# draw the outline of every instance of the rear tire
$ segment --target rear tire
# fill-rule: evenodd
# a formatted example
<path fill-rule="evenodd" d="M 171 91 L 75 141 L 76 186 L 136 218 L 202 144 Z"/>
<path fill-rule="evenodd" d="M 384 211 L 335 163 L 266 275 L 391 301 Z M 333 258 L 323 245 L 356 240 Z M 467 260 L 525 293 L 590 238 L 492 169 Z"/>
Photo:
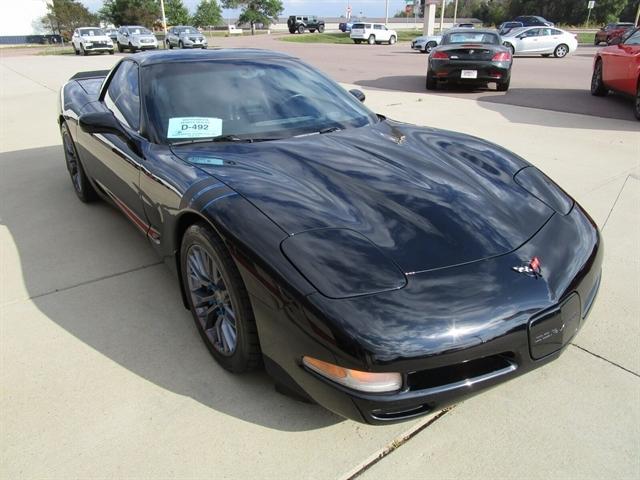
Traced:
<path fill-rule="evenodd" d="M 66 122 L 62 122 L 60 129 L 62 139 L 66 165 L 69 172 L 74 190 L 78 198 L 84 203 L 92 202 L 98 199 L 98 195 L 87 177 L 79 157 L 73 140 Z"/>
<path fill-rule="evenodd" d="M 436 90 L 437 88 L 437 80 L 428 72 L 427 71 L 426 82 L 426 89 L 429 90 Z"/>
<path fill-rule="evenodd" d="M 123 53 L 124 51 L 124 47 L 119 43 L 117 43 L 117 48 L 119 53 Z"/>
<path fill-rule="evenodd" d="M 396 42 L 397 41 L 395 36 L 392 35 L 389 40 L 389 45 L 394 45 Z"/>
<path fill-rule="evenodd" d="M 230 372 L 239 373 L 255 370 L 261 365 L 262 358 L 256 325 L 248 294 L 236 265 L 224 244 L 209 225 L 201 222 L 189 227 L 183 235 L 180 251 L 180 266 L 186 297 L 197 328 L 205 344 L 212 355 L 221 366 Z"/>
<path fill-rule="evenodd" d="M 184 45 L 182 41 L 179 41 L 178 46 L 179 49 L 183 49 L 184 47 Z"/>
<path fill-rule="evenodd" d="M 598 37 L 594 37 L 594 46 L 598 46 L 600 45 L 600 41 L 596 38 Z"/>
<path fill-rule="evenodd" d="M 508 91 L 510 84 L 510 78 L 505 81 L 496 83 L 496 87 L 497 91 L 501 92 L 505 92 Z"/>
<path fill-rule="evenodd" d="M 598 59 L 596 62 L 592 76 L 591 85 L 590 90 L 592 95 L 597 96 L 605 96 L 608 94 L 608 90 L 603 82 L 602 73 L 602 60 Z"/>
<path fill-rule="evenodd" d="M 319 33 L 324 33 L 325 29 L 325 26 L 323 25 L 319 25 L 318 30 Z"/>
<path fill-rule="evenodd" d="M 512 57 L 514 54 L 515 56 L 515 47 L 511 44 L 508 42 L 504 42 L 503 45 L 508 48 L 510 49 Z"/>
<path fill-rule="evenodd" d="M 569 52 L 569 48 L 568 46 L 564 44 L 560 44 L 555 48 L 554 53 L 554 57 L 557 58 L 564 58 Z"/>
<path fill-rule="evenodd" d="M 368 39 L 368 44 L 370 45 L 374 45 L 376 42 L 375 37 L 374 35 L 370 35 Z"/>

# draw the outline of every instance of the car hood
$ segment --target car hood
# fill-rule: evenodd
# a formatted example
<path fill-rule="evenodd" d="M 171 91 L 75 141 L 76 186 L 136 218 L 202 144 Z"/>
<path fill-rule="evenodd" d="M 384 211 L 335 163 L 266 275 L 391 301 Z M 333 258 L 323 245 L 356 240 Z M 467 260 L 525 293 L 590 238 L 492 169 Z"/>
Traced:
<path fill-rule="evenodd" d="M 528 240 L 554 214 L 552 210 L 513 181 L 513 175 L 528 163 L 502 148 L 479 139 L 451 132 L 417 127 L 383 120 L 376 125 L 332 133 L 250 144 L 214 143 L 175 146 L 172 151 L 184 160 L 197 165 L 245 197 L 290 235 L 312 229 L 341 228 L 353 230 L 365 236 L 406 273 L 425 271 L 479 260 L 513 251 Z"/>
<path fill-rule="evenodd" d="M 85 36 L 81 37 L 82 42 L 83 41 L 92 42 L 104 42 L 111 41 L 111 40 L 110 36 L 106 35 L 98 35 L 94 36 Z"/>

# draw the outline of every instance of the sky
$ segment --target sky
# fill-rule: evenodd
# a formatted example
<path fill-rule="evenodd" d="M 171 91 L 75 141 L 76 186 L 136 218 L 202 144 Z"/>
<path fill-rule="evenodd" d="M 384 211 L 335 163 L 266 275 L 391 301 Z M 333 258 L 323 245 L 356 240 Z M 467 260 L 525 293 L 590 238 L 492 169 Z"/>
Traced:
<path fill-rule="evenodd" d="M 385 0 L 283 0 L 284 10 L 282 17 L 294 14 L 313 14 L 326 17 L 337 17 L 345 14 L 347 4 L 351 4 L 352 14 L 359 15 L 361 11 L 364 16 L 373 17 L 385 17 Z M 399 10 L 403 9 L 406 4 L 405 0 L 389 0 L 389 16 L 391 16 Z M 93 12 L 97 11 L 103 4 L 103 0 L 79 0 L 84 4 Z M 193 13 L 200 0 L 182 0 L 186 7 Z M 237 11 L 225 11 L 223 12 L 225 17 L 237 15 Z"/>

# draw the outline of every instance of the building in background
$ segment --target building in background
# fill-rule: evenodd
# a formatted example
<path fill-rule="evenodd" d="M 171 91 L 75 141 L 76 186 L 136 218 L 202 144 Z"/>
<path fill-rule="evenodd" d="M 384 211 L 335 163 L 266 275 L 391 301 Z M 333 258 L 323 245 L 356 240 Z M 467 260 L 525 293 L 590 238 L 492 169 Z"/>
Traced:
<path fill-rule="evenodd" d="M 44 43 L 49 43 L 60 38 L 56 35 L 50 35 L 46 32 L 41 23 L 41 18 L 47 14 L 47 6 L 52 0 L 0 0 L 0 44 Z"/>

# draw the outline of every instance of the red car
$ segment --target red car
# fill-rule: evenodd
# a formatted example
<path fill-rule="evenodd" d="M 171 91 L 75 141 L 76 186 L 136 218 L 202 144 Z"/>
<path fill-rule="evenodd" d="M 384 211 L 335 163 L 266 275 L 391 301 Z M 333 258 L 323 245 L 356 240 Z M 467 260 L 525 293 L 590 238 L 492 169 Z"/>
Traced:
<path fill-rule="evenodd" d="M 597 46 L 604 42 L 608 44 L 615 38 L 620 37 L 626 32 L 631 29 L 635 27 L 634 23 L 626 22 L 620 22 L 616 23 L 611 23 L 604 26 L 598 31 L 595 35 L 594 45 Z"/>
<path fill-rule="evenodd" d="M 634 96 L 634 113 L 637 119 L 640 120 L 640 28 L 636 28 L 622 37 L 613 40 L 613 44 L 600 50 L 596 53 L 591 84 L 591 94 L 597 96 L 604 96 L 611 90 Z"/>

